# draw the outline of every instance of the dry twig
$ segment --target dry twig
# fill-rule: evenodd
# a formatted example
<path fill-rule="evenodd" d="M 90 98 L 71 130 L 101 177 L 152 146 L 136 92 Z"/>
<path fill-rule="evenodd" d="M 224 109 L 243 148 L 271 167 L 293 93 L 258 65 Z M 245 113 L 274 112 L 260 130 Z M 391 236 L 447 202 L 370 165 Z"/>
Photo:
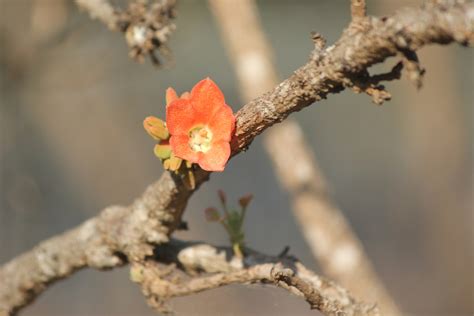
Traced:
<path fill-rule="evenodd" d="M 189 274 L 193 274 L 192 278 L 180 276 L 163 270 L 155 261 L 149 260 L 144 263 L 134 263 L 131 270 L 132 279 L 141 285 L 143 293 L 147 297 L 150 304 L 161 312 L 168 311 L 166 300 L 173 297 L 190 295 L 203 291 L 231 284 L 257 283 L 264 284 L 271 284 L 285 289 L 296 295 L 301 296 L 309 303 L 312 309 L 316 309 L 327 315 L 379 315 L 378 309 L 373 305 L 367 305 L 357 301 L 344 289 L 336 284 L 317 275 L 306 268 L 293 257 L 285 256 L 270 256 L 246 249 L 247 256 L 242 259 L 233 256 L 232 248 L 226 247 L 216 247 L 195 242 L 190 243 L 174 240 L 163 247 L 159 248 L 156 259 L 160 261 L 179 265 Z"/>
<path fill-rule="evenodd" d="M 351 12 L 352 18 L 354 21 L 358 19 L 365 18 L 366 16 L 366 1 L 364 0 L 351 0 Z"/>
<path fill-rule="evenodd" d="M 145 0 L 137 0 L 131 1 L 127 9 L 123 10 L 113 7 L 108 0 L 76 0 L 76 4 L 81 8 L 89 12 L 92 18 L 96 18 L 106 25 L 110 30 L 123 32 L 127 43 L 130 49 L 130 57 L 139 62 L 143 62 L 145 57 L 149 56 L 154 65 L 161 65 L 161 62 L 155 53 L 156 51 L 160 52 L 163 57 L 170 58 L 170 51 L 166 44 L 171 33 L 175 30 L 175 25 L 171 22 L 175 17 L 175 13 L 174 9 L 176 0 L 157 0 L 150 4 Z"/>

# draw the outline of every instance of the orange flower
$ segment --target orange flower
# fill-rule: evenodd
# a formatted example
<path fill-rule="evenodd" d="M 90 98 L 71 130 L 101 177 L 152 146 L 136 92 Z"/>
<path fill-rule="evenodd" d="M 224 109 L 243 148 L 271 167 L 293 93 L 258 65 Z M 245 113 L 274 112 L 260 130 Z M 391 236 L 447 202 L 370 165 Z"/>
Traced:
<path fill-rule="evenodd" d="M 169 141 L 173 152 L 177 157 L 196 163 L 203 169 L 209 171 L 223 171 L 226 163 L 230 156 L 230 142 L 233 132 L 235 124 L 235 118 L 230 107 L 225 102 L 223 94 L 217 86 L 211 79 L 208 78 L 201 81 L 194 86 L 190 94 L 186 93 L 179 98 L 173 89 L 169 88 L 166 95 L 167 103 L 166 124 L 171 136 Z"/>

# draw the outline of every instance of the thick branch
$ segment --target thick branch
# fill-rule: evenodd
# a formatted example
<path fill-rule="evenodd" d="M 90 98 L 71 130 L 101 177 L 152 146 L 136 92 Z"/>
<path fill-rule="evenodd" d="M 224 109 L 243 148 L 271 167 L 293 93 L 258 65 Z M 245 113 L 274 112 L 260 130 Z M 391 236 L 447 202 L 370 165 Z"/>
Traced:
<path fill-rule="evenodd" d="M 163 271 L 154 261 L 149 260 L 143 264 L 139 263 L 134 264 L 131 271 L 132 278 L 141 285 L 143 293 L 147 296 L 152 305 L 162 311 L 165 307 L 166 300 L 173 297 L 189 295 L 203 291 L 231 284 L 258 283 L 273 284 L 305 298 L 312 308 L 320 311 L 327 315 L 378 315 L 378 309 L 371 305 L 367 305 L 357 301 L 342 287 L 313 273 L 292 257 L 284 256 L 277 257 L 266 255 L 247 249 L 248 254 L 243 260 L 232 256 L 232 249 L 225 247 L 216 247 L 205 244 L 195 243 L 189 243 L 173 240 L 172 242 L 160 248 L 156 259 L 161 261 L 179 264 L 185 271 L 194 275 L 191 279 L 184 279 Z"/>
<path fill-rule="evenodd" d="M 336 93 L 351 85 L 347 75 L 364 71 L 373 64 L 382 62 L 388 57 L 397 55 L 401 49 L 416 50 L 431 43 L 446 44 L 455 41 L 465 45 L 474 43 L 474 4 L 456 4 L 451 1 L 439 1 L 418 9 L 404 10 L 388 18 L 370 18 L 365 29 L 349 28 L 335 45 L 312 56 L 311 60 L 273 90 L 247 104 L 237 113 L 236 134 L 232 144 L 232 151 L 234 155 L 247 148 L 255 137 L 274 124 L 280 122 L 293 112 L 298 111 L 314 102 L 326 97 L 329 93 Z M 152 184 L 134 204 L 125 208 L 107 208 L 97 217 L 62 235 L 44 242 L 39 246 L 6 264 L 0 268 L 0 311 L 12 312 L 26 305 L 46 288 L 48 284 L 84 266 L 109 267 L 121 264 L 122 253 L 132 261 L 140 260 L 150 253 L 152 244 L 164 243 L 168 237 L 179 225 L 184 208 L 192 192 L 179 180 L 166 173 L 156 183 Z M 209 173 L 202 171 L 196 172 L 198 186 L 208 179 Z M 60 248 L 65 245 L 74 245 L 78 248 Z M 84 232 L 98 232 L 92 236 Z"/>
<path fill-rule="evenodd" d="M 54 237 L 43 242 L 31 250 L 0 267 L 0 313 L 12 313 L 27 305 L 48 287 L 54 281 L 66 277 L 73 272 L 86 266 L 100 269 L 116 267 L 122 265 L 126 261 L 137 261 L 153 253 L 153 244 L 160 244 L 167 241 L 175 218 L 179 218 L 191 193 L 180 182 L 176 182 L 169 173 L 165 173 L 158 181 L 148 187 L 141 197 L 128 207 L 111 206 L 105 209 L 97 216 L 87 221 L 78 227 L 58 236 Z M 205 180 L 199 177 L 199 184 Z"/>

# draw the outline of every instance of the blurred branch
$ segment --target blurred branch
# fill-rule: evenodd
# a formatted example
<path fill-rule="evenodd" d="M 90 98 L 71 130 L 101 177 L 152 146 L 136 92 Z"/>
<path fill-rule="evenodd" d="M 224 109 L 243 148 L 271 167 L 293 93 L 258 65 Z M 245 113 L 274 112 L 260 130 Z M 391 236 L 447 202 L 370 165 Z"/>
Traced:
<path fill-rule="evenodd" d="M 170 298 L 189 295 L 227 285 L 251 283 L 270 284 L 286 289 L 292 293 L 302 297 L 309 303 L 312 309 L 316 309 L 327 315 L 379 315 L 378 308 L 358 302 L 343 288 L 338 285 L 315 274 L 302 265 L 297 259 L 287 256 L 271 256 L 259 253 L 250 249 L 246 249 L 247 256 L 242 259 L 234 256 L 231 247 L 217 247 L 196 242 L 185 242 L 174 240 L 159 248 L 155 260 L 149 260 L 143 263 L 133 263 L 131 270 L 131 278 L 142 286 L 142 291 L 152 306 L 161 312 L 169 311 L 166 302 Z M 156 261 L 177 264 L 187 273 L 187 278 L 177 274 L 173 267 L 164 269 L 158 265 Z"/>
<path fill-rule="evenodd" d="M 289 191 L 292 201 L 292 210 L 315 257 L 328 275 L 349 288 L 356 295 L 368 301 L 372 300 L 379 303 L 385 315 L 399 315 L 400 313 L 387 291 L 379 280 L 360 242 L 342 213 L 330 200 L 325 180 L 314 158 L 309 145 L 305 143 L 303 132 L 296 121 L 289 119 L 273 128 L 264 136 L 264 146 L 275 165 L 279 182 Z M 258 9 L 254 0 L 242 0 L 238 2 L 231 0 L 209 0 L 212 9 L 239 80 L 241 93 L 246 101 L 255 97 L 277 84 L 276 70 L 272 61 L 271 46 L 263 31 L 258 15 Z M 402 67 L 400 62 L 389 73 L 378 75 L 366 80 L 370 84 L 377 84 L 381 81 L 399 79 Z M 313 34 L 313 40 L 317 43 L 324 41 L 318 34 Z"/>
<path fill-rule="evenodd" d="M 175 25 L 171 22 L 175 17 L 175 10 L 176 0 L 154 0 L 150 5 L 148 0 L 135 0 L 131 1 L 127 9 L 123 10 L 113 7 L 108 0 L 75 0 L 77 5 L 89 13 L 92 18 L 96 18 L 106 25 L 110 30 L 123 32 L 127 43 L 130 49 L 129 55 L 133 59 L 142 63 L 145 57 L 149 56 L 154 65 L 161 65 L 161 62 L 154 52 L 159 51 L 166 59 L 171 56 L 169 49 L 166 44 L 171 34 L 175 29 Z"/>
<path fill-rule="evenodd" d="M 454 41 L 464 45 L 474 44 L 474 3 L 464 4 L 446 0 L 427 4 L 420 9 L 406 9 L 388 17 L 381 18 L 371 17 L 364 21 L 364 28 L 349 27 L 334 45 L 324 50 L 316 48 L 307 64 L 296 70 L 294 74 L 267 93 L 243 106 L 236 114 L 236 132 L 232 142 L 232 154 L 235 155 L 248 148 L 253 139 L 269 127 L 287 118 L 291 113 L 302 109 L 332 93 L 336 93 L 354 85 L 349 76 L 365 70 L 373 64 L 383 62 L 386 58 L 398 55 L 402 49 L 414 51 L 428 44 L 448 44 Z M 13 313 L 29 303 L 52 283 L 85 266 L 108 268 L 122 264 L 126 260 L 136 262 L 142 260 L 153 252 L 153 245 L 167 242 L 170 234 L 179 226 L 184 209 L 194 190 L 187 189 L 180 179 L 174 178 L 167 172 L 158 181 L 154 183 L 129 207 L 110 207 L 77 228 L 42 243 L 37 247 L 0 267 L 0 312 Z M 210 177 L 208 172 L 196 170 L 196 189 Z"/>
<path fill-rule="evenodd" d="M 103 23 L 110 29 L 116 31 L 119 27 L 119 15 L 118 10 L 115 9 L 108 0 L 76 0 L 76 4 L 81 8 L 89 13 L 91 17 L 99 20 Z"/>
<path fill-rule="evenodd" d="M 230 0 L 208 0 L 209 4 L 229 57 L 231 59 L 239 84 L 239 91 L 244 102 L 248 102 L 262 94 L 269 91 L 277 85 L 279 80 L 277 74 L 274 64 L 272 48 L 267 39 L 258 17 L 258 8 L 256 2 L 252 0 L 243 0 L 238 2 Z"/>
<path fill-rule="evenodd" d="M 289 192 L 294 213 L 302 229 L 306 240 L 313 254 L 317 259 L 325 273 L 347 287 L 357 296 L 366 300 L 374 300 L 379 304 L 381 311 L 384 315 L 402 315 L 382 283 L 379 279 L 362 245 L 341 210 L 331 201 L 324 178 L 317 166 L 317 162 L 305 141 L 301 128 L 293 122 L 288 121 L 280 124 L 286 128 L 275 129 L 270 132 L 265 139 L 265 147 L 269 152 L 276 169 L 278 177 L 281 183 Z"/>
<path fill-rule="evenodd" d="M 435 276 L 428 287 L 433 287 L 432 294 L 435 298 L 431 309 L 438 310 L 442 307 L 451 313 L 468 314 L 474 310 L 473 301 L 474 278 L 466 278 L 465 275 L 472 275 L 474 249 L 473 244 L 472 216 L 474 203 L 469 200 L 473 193 L 472 188 L 473 177 L 472 168 L 472 157 L 469 153 L 472 147 L 472 127 L 466 117 L 472 107 L 472 103 L 473 93 L 471 88 L 462 100 L 466 80 L 472 80 L 472 59 L 470 68 L 459 59 L 460 53 L 455 50 L 445 50 L 432 47 L 418 52 L 419 56 L 412 56 L 413 79 L 416 85 L 419 76 L 419 60 L 423 61 L 423 66 L 429 71 L 422 92 L 402 86 L 397 95 L 399 105 L 397 109 L 398 126 L 397 131 L 400 135 L 401 151 L 405 169 L 401 176 L 404 180 L 399 188 L 405 196 L 409 196 L 408 203 L 413 203 L 417 214 L 411 214 L 414 220 L 408 227 L 422 223 L 418 230 L 421 246 L 426 262 L 430 263 L 430 274 Z M 411 2 L 405 0 L 394 2 L 381 2 L 376 4 L 374 12 L 391 12 L 393 8 Z M 393 213 L 391 221 L 399 221 L 400 225 L 404 223 L 404 211 Z M 448 293 L 435 284 L 453 283 Z M 408 208 L 400 205 L 400 201 L 392 201 L 397 208 Z"/>

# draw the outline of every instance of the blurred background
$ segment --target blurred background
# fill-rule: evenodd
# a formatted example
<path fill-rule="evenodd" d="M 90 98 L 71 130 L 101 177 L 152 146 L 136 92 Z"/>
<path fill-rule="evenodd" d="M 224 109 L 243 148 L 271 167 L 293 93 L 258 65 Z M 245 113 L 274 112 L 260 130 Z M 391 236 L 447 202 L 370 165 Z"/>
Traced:
<path fill-rule="evenodd" d="M 169 85 L 180 91 L 188 90 L 206 75 L 218 83 L 235 111 L 241 108 L 237 80 L 222 43 L 214 20 L 205 1 L 181 0 L 178 6 L 177 30 L 169 41 L 175 61 L 159 71 L 147 63 L 140 65 L 127 58 L 127 48 L 122 35 L 108 31 L 105 26 L 79 11 L 71 0 L 0 0 L 0 173 L 0 265 L 31 248 L 40 241 L 74 227 L 110 204 L 128 204 L 163 172 L 160 163 L 153 155 L 153 142 L 142 128 L 142 119 L 149 115 L 164 116 L 164 91 Z M 331 192 L 363 243 L 377 271 L 406 315 L 473 315 L 473 116 L 472 110 L 474 71 L 472 50 L 452 45 L 424 48 L 419 55 L 426 72 L 423 89 L 418 91 L 407 79 L 387 84 L 394 97 L 382 107 L 373 106 L 369 97 L 344 91 L 293 115 L 300 122 L 330 185 Z M 216 189 L 222 188 L 234 200 L 247 192 L 256 195 L 245 222 L 248 246 L 274 255 L 289 244 L 292 253 L 313 269 L 319 271 L 292 215 L 286 194 L 279 185 L 259 137 L 248 151 L 232 160 L 224 173 L 216 174 L 192 197 L 184 216 L 191 230 L 177 233 L 176 237 L 226 245 L 227 237 L 221 227 L 205 222 L 203 209 L 217 203 Z M 332 44 L 349 21 L 349 0 L 258 1 L 263 26 L 273 46 L 279 74 L 284 79 L 306 61 L 312 48 L 310 31 L 321 32 Z M 106 272 L 84 270 L 53 286 L 32 305 L 24 310 L 23 315 L 156 315 L 146 305 L 138 287 L 129 281 L 127 268 Z M 231 286 L 172 301 L 177 315 L 311 315 L 305 302 L 278 289 L 255 286 Z M 402 5 L 419 5 L 421 1 L 368 0 L 369 14 L 388 15 Z M 388 69 L 397 61 L 389 60 L 380 70 Z"/>

